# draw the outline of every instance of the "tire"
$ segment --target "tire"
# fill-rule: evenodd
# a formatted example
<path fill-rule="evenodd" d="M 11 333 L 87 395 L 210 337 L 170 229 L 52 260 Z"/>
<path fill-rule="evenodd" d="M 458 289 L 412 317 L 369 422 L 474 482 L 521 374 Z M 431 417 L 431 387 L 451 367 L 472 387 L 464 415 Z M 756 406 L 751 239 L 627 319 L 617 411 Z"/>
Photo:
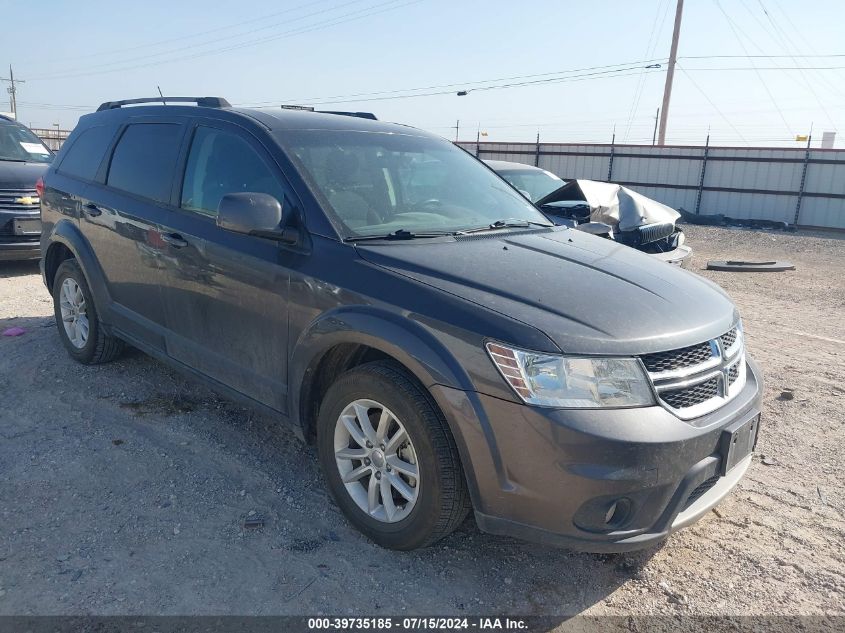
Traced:
<path fill-rule="evenodd" d="M 428 393 L 397 363 L 380 361 L 362 365 L 342 374 L 328 390 L 321 405 L 317 423 L 317 435 L 319 458 L 331 495 L 353 525 L 378 545 L 389 549 L 410 550 L 428 546 L 454 531 L 465 518 L 470 507 L 468 492 L 456 445 L 445 420 Z M 348 426 L 341 421 L 341 415 L 354 410 L 353 403 L 362 403 L 374 431 L 379 431 L 381 415 L 377 407 L 368 409 L 369 404 L 382 406 L 393 419 L 386 435 L 387 441 L 374 445 L 369 460 L 350 460 L 345 476 L 352 476 L 369 462 L 370 474 L 352 482 L 343 482 L 339 456 L 343 453 Z M 400 476 L 405 484 L 404 491 L 414 491 L 414 501 L 410 502 L 389 484 L 378 481 L 375 486 L 387 485 L 392 498 L 385 500 L 383 487 L 376 493 L 381 502 L 375 509 L 368 495 L 373 478 L 380 475 L 392 483 Z M 409 442 L 401 444 L 399 449 L 391 449 L 391 442 L 400 436 L 403 427 Z M 367 450 L 349 434 L 349 451 Z M 407 477 L 404 469 L 411 461 L 418 472 L 418 478 Z M 393 521 L 387 519 L 390 505 L 394 505 Z M 375 472 L 382 462 L 386 462 L 380 472 Z M 355 415 L 353 421 L 356 425 L 360 418 Z M 377 450 L 383 443 L 384 453 Z"/>
<path fill-rule="evenodd" d="M 124 347 L 123 341 L 106 333 L 100 322 L 92 294 L 82 271 L 75 259 L 68 259 L 61 263 L 56 273 L 53 284 L 53 292 L 54 312 L 59 336 L 71 357 L 82 364 L 98 364 L 112 361 L 120 355 Z M 77 338 L 73 341 L 63 318 L 63 289 L 67 282 L 67 288 L 77 288 L 84 299 L 84 313 L 80 312 L 78 316 L 84 316 L 87 322 L 87 333 L 82 344 L 82 339 Z M 72 332 L 80 332 L 71 327 Z"/>

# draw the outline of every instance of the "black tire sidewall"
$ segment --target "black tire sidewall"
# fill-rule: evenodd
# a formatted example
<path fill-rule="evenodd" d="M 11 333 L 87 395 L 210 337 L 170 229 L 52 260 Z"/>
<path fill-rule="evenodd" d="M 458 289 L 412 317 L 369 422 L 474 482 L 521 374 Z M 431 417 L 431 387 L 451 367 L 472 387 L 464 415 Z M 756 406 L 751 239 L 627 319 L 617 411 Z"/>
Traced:
<path fill-rule="evenodd" d="M 53 293 L 54 313 L 59 336 L 61 340 L 71 357 L 82 363 L 90 363 L 96 352 L 98 338 L 100 334 L 100 324 L 92 296 L 84 274 L 75 259 L 70 259 L 63 262 L 58 268 L 53 285 Z M 87 341 L 82 348 L 75 347 L 69 338 L 63 324 L 60 305 L 61 286 L 64 280 L 69 278 L 73 279 L 81 289 L 85 300 L 86 312 L 89 323 L 89 332 Z"/>
<path fill-rule="evenodd" d="M 421 408 L 400 388 L 388 381 L 385 376 L 368 370 L 366 365 L 344 374 L 327 392 L 320 409 L 317 432 L 320 462 L 331 494 L 349 520 L 362 532 L 378 544 L 393 549 L 410 550 L 426 545 L 437 526 L 443 503 L 440 482 L 444 475 L 431 439 L 431 423 L 438 423 L 436 410 L 431 405 Z M 372 399 L 387 407 L 402 422 L 414 447 L 420 472 L 420 488 L 416 504 L 407 518 L 395 523 L 387 523 L 376 520 L 360 509 L 348 493 L 338 471 L 334 454 L 334 435 L 336 422 L 341 413 L 349 404 L 358 399 Z"/>

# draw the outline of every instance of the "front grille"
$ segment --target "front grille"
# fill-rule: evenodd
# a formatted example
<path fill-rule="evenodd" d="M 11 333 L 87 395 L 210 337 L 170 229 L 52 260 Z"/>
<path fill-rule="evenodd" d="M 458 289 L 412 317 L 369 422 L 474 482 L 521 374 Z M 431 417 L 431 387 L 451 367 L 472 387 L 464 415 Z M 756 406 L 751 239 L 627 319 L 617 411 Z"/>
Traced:
<path fill-rule="evenodd" d="M 644 355 L 641 358 L 647 370 L 651 373 L 658 373 L 686 369 L 706 362 L 712 358 L 712 350 L 708 341 L 699 344 L 675 350 Z"/>
<path fill-rule="evenodd" d="M 681 512 L 682 512 L 688 508 L 713 487 L 718 481 L 720 477 L 718 475 L 714 475 L 703 482 L 692 491 L 682 507 Z"/>
<path fill-rule="evenodd" d="M 728 379 L 729 385 L 733 385 L 739 376 L 739 363 L 736 363 L 730 367 L 728 374 Z"/>
<path fill-rule="evenodd" d="M 718 380 L 716 377 L 690 387 L 661 392 L 661 398 L 671 407 L 677 409 L 682 409 L 691 407 L 705 402 L 715 397 L 719 394 L 718 387 Z"/>
<path fill-rule="evenodd" d="M 640 357 L 654 386 L 661 403 L 679 417 L 688 420 L 699 417 L 720 407 L 742 390 L 745 383 L 743 340 L 741 326 L 738 325 L 715 339 L 670 351 L 647 354 Z"/>
<path fill-rule="evenodd" d="M 726 350 L 733 346 L 737 338 L 737 329 L 733 328 L 728 332 L 720 337 L 723 346 Z"/>
<path fill-rule="evenodd" d="M 0 189 L 0 211 L 22 212 L 23 216 L 38 212 L 40 208 L 38 200 L 38 195 L 35 190 L 17 189 Z M 32 204 L 24 204 L 16 200 L 27 197 L 33 198 L 35 202 Z"/>
<path fill-rule="evenodd" d="M 666 223 L 657 223 L 638 227 L 638 231 L 640 236 L 640 244 L 644 244 L 654 242 L 670 236 L 675 232 L 675 225 L 671 222 Z"/>

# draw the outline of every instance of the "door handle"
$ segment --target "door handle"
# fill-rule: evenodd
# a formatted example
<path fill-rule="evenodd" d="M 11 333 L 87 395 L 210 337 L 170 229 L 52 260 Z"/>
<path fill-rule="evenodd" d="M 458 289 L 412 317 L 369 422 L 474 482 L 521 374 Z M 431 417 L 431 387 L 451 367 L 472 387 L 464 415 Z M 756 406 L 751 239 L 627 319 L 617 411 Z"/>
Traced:
<path fill-rule="evenodd" d="M 90 203 L 83 205 L 83 210 L 88 216 L 95 217 L 102 215 L 102 211 L 96 204 Z"/>
<path fill-rule="evenodd" d="M 188 246 L 189 243 L 177 233 L 166 233 L 161 235 L 161 239 L 166 243 L 175 248 L 182 248 Z"/>

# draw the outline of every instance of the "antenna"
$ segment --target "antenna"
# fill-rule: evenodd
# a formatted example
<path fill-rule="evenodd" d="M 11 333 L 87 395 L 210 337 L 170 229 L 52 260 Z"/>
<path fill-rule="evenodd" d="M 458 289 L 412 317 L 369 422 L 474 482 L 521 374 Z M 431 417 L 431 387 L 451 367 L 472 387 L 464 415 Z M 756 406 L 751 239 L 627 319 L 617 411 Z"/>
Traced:
<path fill-rule="evenodd" d="M 163 96 L 160 86 L 157 85 L 157 88 L 163 104 L 166 105 L 168 105 L 167 104 Z"/>

